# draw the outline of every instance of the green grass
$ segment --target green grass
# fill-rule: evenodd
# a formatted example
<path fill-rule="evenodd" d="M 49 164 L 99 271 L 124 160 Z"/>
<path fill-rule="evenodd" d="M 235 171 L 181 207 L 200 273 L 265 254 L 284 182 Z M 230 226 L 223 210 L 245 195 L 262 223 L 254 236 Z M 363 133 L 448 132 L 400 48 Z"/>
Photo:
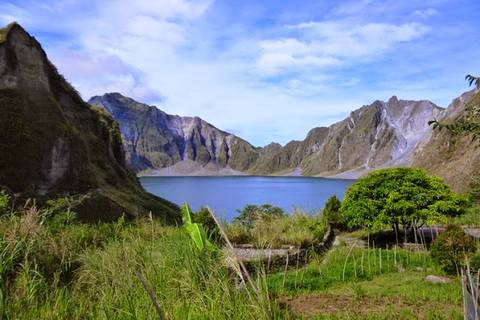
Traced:
<path fill-rule="evenodd" d="M 226 226 L 226 232 L 229 238 L 233 243 L 242 244 L 249 243 L 261 248 L 276 248 L 287 245 L 293 245 L 305 248 L 315 245 L 321 242 L 326 231 L 327 227 L 325 222 L 320 215 L 310 215 L 296 211 L 295 214 L 267 219 L 261 219 L 255 220 L 251 228 L 235 222 Z"/>
<path fill-rule="evenodd" d="M 474 206 L 467 208 L 465 213 L 462 215 L 454 218 L 453 221 L 454 222 L 463 226 L 474 227 L 480 227 L 480 205 L 474 205 Z"/>
<path fill-rule="evenodd" d="M 238 285 L 236 278 L 224 265 L 220 252 L 198 251 L 188 235 L 181 228 L 165 227 L 156 221 L 140 220 L 128 223 L 122 220 L 115 223 L 78 224 L 68 211 L 49 215 L 47 210 L 30 209 L 24 212 L 0 216 L 0 319 L 151 319 L 157 317 L 153 304 L 135 274 L 139 271 L 153 289 L 167 317 L 173 319 L 268 319 L 281 317 L 280 311 L 268 293 L 261 273 L 254 279 L 261 292 L 257 294 Z"/>
<path fill-rule="evenodd" d="M 404 250 L 366 249 L 341 246 L 321 257 L 317 257 L 304 268 L 290 267 L 287 272 L 266 275 L 261 269 L 252 275 L 258 293 L 252 287 L 240 285 L 234 272 L 226 268 L 221 250 L 199 251 L 183 228 L 165 227 L 156 220 L 143 219 L 127 222 L 122 219 L 112 223 L 81 224 L 69 209 L 71 201 L 67 199 L 50 202 L 46 208 L 38 209 L 31 207 L 21 212 L 11 213 L 8 206 L 8 196 L 0 193 L 0 319 L 151 319 L 157 317 L 155 308 L 136 274 L 141 273 L 154 292 L 164 312 L 169 319 L 296 319 L 300 317 L 324 319 L 413 319 L 460 319 L 462 295 L 458 279 L 449 284 L 436 285 L 424 281 L 426 274 L 442 274 L 426 253 L 409 252 Z"/>
<path fill-rule="evenodd" d="M 431 260 L 428 254 L 409 252 L 404 250 L 354 249 L 349 253 L 350 247 L 341 247 L 329 252 L 324 259 L 318 259 L 303 268 L 290 270 L 286 273 L 282 272 L 267 277 L 270 291 L 282 299 L 292 312 L 314 319 L 414 319 L 462 319 L 462 293 L 459 280 L 455 278 L 451 284 L 434 284 L 424 281 L 425 276 L 429 274 L 443 274 Z"/>

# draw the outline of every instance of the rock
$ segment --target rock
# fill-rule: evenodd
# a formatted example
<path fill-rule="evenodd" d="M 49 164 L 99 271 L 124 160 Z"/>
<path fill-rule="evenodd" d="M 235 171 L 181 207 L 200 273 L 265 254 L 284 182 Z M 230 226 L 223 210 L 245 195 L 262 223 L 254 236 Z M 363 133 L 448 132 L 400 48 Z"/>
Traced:
<path fill-rule="evenodd" d="M 447 130 L 434 130 L 426 140 L 419 144 L 414 153 L 412 165 L 416 167 L 422 167 L 432 174 L 442 177 L 455 191 L 463 192 L 469 189 L 472 181 L 476 181 L 480 176 L 480 142 L 469 135 L 456 135 L 451 133 Z M 471 90 L 454 99 L 450 105 L 436 118 L 443 123 L 452 123 L 464 116 L 467 105 L 476 105 L 480 104 L 480 92 L 477 90 Z"/>
<path fill-rule="evenodd" d="M 258 149 L 239 137 L 219 129 L 198 117 L 184 117 L 168 114 L 154 106 L 150 106 L 136 101 L 119 93 L 108 93 L 101 96 L 92 97 L 89 101 L 90 104 L 104 109 L 111 114 L 114 119 L 119 122 L 128 165 L 137 172 L 173 167 L 172 174 L 193 175 L 197 172 L 202 175 L 208 175 L 208 171 L 214 172 L 218 171 L 227 176 L 229 172 L 223 168 L 231 168 L 230 174 L 238 174 L 246 170 L 261 156 Z M 266 156 L 272 153 L 281 146 L 271 143 L 263 152 Z M 164 170 L 160 172 L 151 172 L 148 174 L 170 175 Z M 201 171 L 204 167 L 208 167 L 211 169 Z"/>
<path fill-rule="evenodd" d="M 352 112 L 349 117 L 328 127 L 312 128 L 303 141 L 291 141 L 283 147 L 277 143 L 272 143 L 262 148 L 253 146 L 246 141 L 232 134 L 222 131 L 198 117 L 182 117 L 168 114 L 155 107 L 141 103 L 117 93 L 108 93 L 101 96 L 92 97 L 88 103 L 106 109 L 120 125 L 128 165 L 137 172 L 150 170 L 149 174 L 167 175 L 171 172 L 182 175 L 191 175 L 200 170 L 195 164 L 202 167 L 211 167 L 211 173 L 216 171 L 220 174 L 239 174 L 243 173 L 265 175 L 274 174 L 287 175 L 292 174 L 312 176 L 346 174 L 355 176 L 376 168 L 388 166 L 409 165 L 413 151 L 418 142 L 427 138 L 430 132 L 427 122 L 437 116 L 443 109 L 428 101 L 399 100 L 395 96 L 386 102 L 376 101 Z M 181 169 L 177 163 L 183 163 Z M 201 174 L 209 174 L 203 170 Z"/>
<path fill-rule="evenodd" d="M 448 278 L 448 277 L 432 275 L 428 275 L 427 277 L 426 275 L 425 281 L 433 283 L 441 283 L 439 284 L 451 283 L 452 281 L 452 279 Z"/>
<path fill-rule="evenodd" d="M 128 216 L 132 217 L 152 212 L 167 222 L 174 224 L 181 221 L 178 206 L 145 192 L 133 172 L 126 167 L 124 152 L 117 123 L 103 110 L 89 107 L 49 60 L 45 52 L 38 41 L 27 33 L 20 25 L 13 23 L 0 31 L 0 184 L 21 198 L 35 198 L 41 200 L 68 195 L 86 195 L 85 200 L 74 210 L 85 220 L 110 220 L 118 218 L 124 213 Z"/>

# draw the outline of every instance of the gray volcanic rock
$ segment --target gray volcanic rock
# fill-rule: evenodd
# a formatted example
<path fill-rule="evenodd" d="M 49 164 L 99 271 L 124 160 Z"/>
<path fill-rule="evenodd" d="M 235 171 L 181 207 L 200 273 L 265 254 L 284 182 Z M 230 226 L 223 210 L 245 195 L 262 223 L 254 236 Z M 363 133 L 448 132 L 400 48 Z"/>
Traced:
<path fill-rule="evenodd" d="M 104 108 L 119 122 L 127 155 L 127 162 L 135 171 L 163 175 L 211 175 L 216 173 L 220 175 L 237 174 L 272 175 L 302 174 L 309 176 L 329 176 L 342 174 L 346 177 L 357 177 L 361 174 L 376 168 L 391 166 L 407 166 L 411 164 L 413 151 L 418 143 L 428 138 L 430 131 L 427 122 L 437 116 L 444 110 L 428 101 L 418 101 L 400 100 L 394 96 L 386 102 L 376 101 L 352 112 L 349 117 L 328 127 L 312 128 L 303 141 L 291 141 L 283 147 L 275 142 L 261 148 L 254 147 L 244 140 L 236 136 L 220 130 L 199 118 L 185 117 L 169 115 L 154 107 L 140 103 L 115 92 L 91 98 L 89 103 Z"/>
<path fill-rule="evenodd" d="M 353 111 L 348 118 L 328 127 L 316 128 L 310 131 L 305 140 L 289 142 L 280 152 L 258 163 L 250 171 L 254 173 L 271 173 L 287 172 L 300 167 L 304 176 L 329 176 L 349 172 L 348 177 L 357 177 L 361 174 L 376 168 L 402 165 L 407 166 L 411 164 L 413 151 L 416 145 L 427 137 L 430 131 L 427 122 L 442 112 L 441 108 L 428 101 L 415 101 L 399 100 L 394 96 L 388 102 L 376 101 L 372 104 Z"/>
<path fill-rule="evenodd" d="M 155 107 L 140 103 L 130 98 L 125 97 L 118 93 L 110 93 L 100 96 L 92 97 L 88 103 L 105 109 L 119 122 L 127 157 L 127 162 L 131 168 L 138 172 L 150 169 L 159 169 L 172 166 L 179 162 L 188 163 L 192 161 L 203 166 L 214 164 L 221 168 L 229 168 L 239 171 L 245 171 L 256 161 L 259 156 L 258 150 L 247 142 L 229 133 L 222 131 L 198 117 L 182 117 L 175 115 L 169 115 Z"/>
<path fill-rule="evenodd" d="M 419 101 L 399 100 L 394 96 L 386 102 L 377 101 L 352 112 L 348 118 L 330 127 L 328 136 L 319 150 L 302 164 L 304 175 L 330 175 L 348 171 L 365 172 L 376 168 L 402 165 L 407 166 L 411 164 L 413 151 L 416 145 L 426 137 L 431 130 L 428 125 L 428 121 L 436 117 L 443 110 L 429 101 Z"/>
<path fill-rule="evenodd" d="M 478 183 L 480 176 L 480 151 L 478 139 L 473 139 L 472 135 L 455 135 L 446 130 L 434 130 L 427 138 L 415 148 L 412 165 L 418 167 L 422 167 L 431 173 L 441 177 L 457 191 L 466 191 L 474 183 Z M 448 108 L 438 115 L 436 119 L 446 124 L 454 122 L 464 115 L 465 107 L 469 104 L 476 105 L 480 105 L 480 93 L 476 90 L 471 90 L 454 99 Z"/>
<path fill-rule="evenodd" d="M 117 123 L 105 111 L 92 108 L 82 100 L 76 91 L 58 72 L 55 67 L 48 59 L 40 44 L 18 24 L 11 24 L 0 31 L 0 185 L 21 198 L 33 197 L 43 200 L 53 197 L 68 195 L 89 195 L 76 210 L 83 219 L 115 219 L 125 213 L 131 216 L 146 214 L 151 211 L 169 223 L 175 223 L 180 220 L 179 211 L 176 205 L 145 192 L 133 172 L 126 167 L 122 143 Z"/>

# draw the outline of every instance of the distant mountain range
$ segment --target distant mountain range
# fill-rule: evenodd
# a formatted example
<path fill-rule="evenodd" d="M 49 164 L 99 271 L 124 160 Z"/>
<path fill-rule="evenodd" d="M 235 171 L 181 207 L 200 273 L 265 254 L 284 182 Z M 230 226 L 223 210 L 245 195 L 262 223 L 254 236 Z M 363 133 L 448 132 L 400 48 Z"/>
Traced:
<path fill-rule="evenodd" d="M 283 146 L 277 143 L 272 143 L 264 147 L 256 147 L 234 135 L 223 131 L 197 117 L 183 117 L 167 114 L 155 107 L 141 103 L 117 93 L 108 93 L 90 98 L 89 103 L 107 110 L 120 125 L 129 166 L 139 173 L 157 175 L 220 175 L 243 174 L 266 175 L 298 175 L 355 178 L 372 169 L 393 166 L 408 166 L 412 164 L 415 150 L 432 134 L 427 122 L 446 113 L 443 109 L 429 101 L 400 100 L 394 96 L 386 102 L 377 101 L 353 111 L 347 118 L 328 127 L 312 128 L 303 141 L 292 141 Z"/>

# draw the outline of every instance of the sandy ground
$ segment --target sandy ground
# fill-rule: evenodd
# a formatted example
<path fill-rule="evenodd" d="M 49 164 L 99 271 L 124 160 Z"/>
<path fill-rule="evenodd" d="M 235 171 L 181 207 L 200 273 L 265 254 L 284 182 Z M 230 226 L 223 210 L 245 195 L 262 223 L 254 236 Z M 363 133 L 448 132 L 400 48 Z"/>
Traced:
<path fill-rule="evenodd" d="M 242 176 L 247 174 L 240 171 L 235 170 L 229 167 L 220 167 L 219 165 L 212 163 L 208 163 L 207 165 L 203 166 L 200 164 L 190 160 L 186 160 L 175 163 L 173 166 L 154 170 L 152 169 L 141 172 L 138 176 Z"/>

